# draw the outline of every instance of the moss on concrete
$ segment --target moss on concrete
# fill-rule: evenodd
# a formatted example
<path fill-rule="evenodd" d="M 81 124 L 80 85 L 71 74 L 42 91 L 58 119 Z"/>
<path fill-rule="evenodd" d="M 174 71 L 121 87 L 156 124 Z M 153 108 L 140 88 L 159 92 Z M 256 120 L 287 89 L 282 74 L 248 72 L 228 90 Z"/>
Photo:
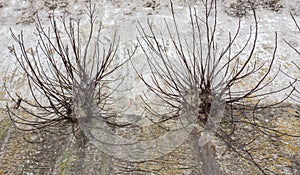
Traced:
<path fill-rule="evenodd" d="M 1 144 L 7 135 L 9 129 L 11 125 L 11 121 L 8 119 L 2 119 L 4 120 L 0 121 L 0 138 Z"/>
<path fill-rule="evenodd" d="M 61 169 L 59 173 L 61 175 L 71 175 L 71 170 L 70 172 L 71 168 L 70 155 L 68 152 L 64 152 L 62 156 L 62 160 L 60 166 Z"/>

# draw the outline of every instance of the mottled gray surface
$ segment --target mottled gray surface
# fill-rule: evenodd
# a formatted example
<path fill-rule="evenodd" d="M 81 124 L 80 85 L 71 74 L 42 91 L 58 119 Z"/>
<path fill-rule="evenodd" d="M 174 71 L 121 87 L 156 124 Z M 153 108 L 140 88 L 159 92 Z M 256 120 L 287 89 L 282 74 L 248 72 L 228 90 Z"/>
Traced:
<path fill-rule="evenodd" d="M 208 148 L 200 148 L 197 139 L 197 134 L 191 135 L 180 147 L 166 155 L 154 160 L 138 163 L 119 160 L 104 153 L 96 147 L 88 142 L 84 144 L 82 140 L 75 139 L 72 134 L 72 126 L 66 122 L 47 131 L 41 131 L 37 133 L 25 134 L 15 129 L 8 120 L 6 113 L 2 112 L 0 116 L 0 174 L 105 174 L 130 174 L 134 175 L 151 174 L 161 174 L 165 175 L 176 174 L 189 174 L 193 175 L 204 174 L 220 174 L 220 170 L 216 164 L 221 164 L 221 169 L 226 170 L 226 174 L 255 174 L 259 172 L 250 164 L 245 163 L 240 159 L 236 159 L 237 155 L 227 151 L 226 147 L 217 143 L 209 143 Z M 28 90 L 25 86 L 25 79 L 15 66 L 17 62 L 11 57 L 9 47 L 14 44 L 9 32 L 10 27 L 17 33 L 23 30 L 27 33 L 24 40 L 28 41 L 28 47 L 34 45 L 35 35 L 32 31 L 34 16 L 38 10 L 43 23 L 47 24 L 48 15 L 55 9 L 58 15 L 64 13 L 75 18 L 83 18 L 85 1 L 70 0 L 46 1 L 28 0 L 24 1 L 16 0 L 0 0 L 0 42 L 1 40 L 0 52 L 2 60 L 0 67 L 0 107 L 5 109 L 5 104 L 13 105 L 3 89 L 5 81 L 9 89 L 28 96 Z M 298 20 L 300 13 L 300 1 L 280 0 L 265 0 L 263 1 L 256 1 L 255 5 L 259 21 L 259 41 L 256 58 L 260 61 L 264 61 L 269 58 L 273 50 L 274 32 L 277 31 L 279 35 L 279 48 L 275 67 L 281 66 L 283 71 L 291 73 L 293 77 L 299 78 L 299 73 L 291 63 L 292 60 L 299 63 L 299 59 L 281 39 L 286 39 L 299 47 L 299 35 L 288 13 L 292 12 Z M 131 48 L 136 36 L 133 32 L 137 21 L 144 21 L 149 17 L 159 28 L 162 17 L 170 18 L 169 0 L 156 1 L 152 0 L 135 1 L 131 0 L 120 1 L 116 0 L 108 1 L 100 0 L 95 2 L 99 8 L 99 15 L 103 21 L 106 35 L 117 29 L 124 40 L 120 49 L 125 53 L 127 48 Z M 270 155 L 267 163 L 277 160 L 280 173 L 287 174 L 296 173 L 295 169 L 299 169 L 299 140 L 293 140 L 275 141 L 262 137 L 262 141 L 261 152 L 257 153 L 259 159 L 261 155 Z M 235 27 L 238 17 L 242 17 L 242 23 L 245 27 L 240 31 L 243 36 L 249 35 L 249 3 L 245 1 L 229 0 L 220 0 L 220 29 L 218 37 L 228 37 L 224 33 Z M 142 103 L 138 97 L 144 90 L 140 81 L 130 66 L 126 65 L 123 73 L 132 70 L 126 80 L 129 84 L 125 83 L 122 90 L 130 89 L 124 98 L 113 109 L 119 110 L 130 107 L 129 112 L 142 113 L 143 109 Z M 200 1 L 174 0 L 175 9 L 180 21 L 185 21 L 188 4 L 195 5 L 201 10 Z M 291 81 L 283 75 L 274 81 L 271 88 L 283 86 Z M 299 128 L 299 119 L 292 113 L 291 122 L 295 128 Z M 139 69 L 143 69 L 144 63 L 139 55 L 134 59 Z M 214 160 L 214 147 L 217 147 L 218 160 Z M 155 130 L 147 134 L 151 136 L 155 135 L 160 130 Z M 250 87 L 254 80 L 243 84 Z M 24 138 L 33 141 L 38 143 L 27 143 Z M 279 95 L 271 99 L 277 100 L 283 97 Z M 187 31 L 183 26 L 181 30 L 187 35 Z M 282 121 L 289 121 L 285 117 Z M 124 90 L 120 95 L 124 95 Z"/>

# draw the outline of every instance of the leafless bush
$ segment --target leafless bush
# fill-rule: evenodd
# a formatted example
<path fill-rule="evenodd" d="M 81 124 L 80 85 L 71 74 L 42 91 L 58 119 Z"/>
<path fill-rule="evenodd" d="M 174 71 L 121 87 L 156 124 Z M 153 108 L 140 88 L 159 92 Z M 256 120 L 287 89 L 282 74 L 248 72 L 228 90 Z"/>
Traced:
<path fill-rule="evenodd" d="M 89 4 L 86 9 L 88 24 L 86 28 L 88 33 L 88 38 L 84 38 L 80 21 L 72 19 L 67 20 L 65 16 L 57 17 L 53 14 L 50 18 L 50 28 L 45 28 L 42 24 L 38 15 L 35 22 L 38 41 L 35 47 L 28 52 L 22 31 L 18 36 L 11 30 L 12 36 L 17 43 L 17 48 L 13 45 L 12 54 L 16 59 L 27 78 L 28 88 L 31 98 L 23 98 L 18 94 L 12 95 L 6 87 L 7 93 L 16 104 L 14 108 L 7 106 L 8 114 L 15 126 L 24 131 L 30 131 L 47 127 L 52 126 L 64 121 L 68 121 L 77 126 L 78 122 L 78 117 L 74 110 L 75 100 L 83 96 L 91 101 L 95 101 L 98 111 L 104 112 L 106 104 L 110 102 L 111 93 L 115 90 L 108 87 L 108 84 L 113 82 L 122 83 L 122 78 L 113 80 L 108 77 L 112 74 L 126 62 L 114 62 L 119 43 L 119 39 L 115 33 L 109 45 L 101 43 L 101 35 L 102 26 L 97 19 L 95 5 Z M 15 109 L 21 109 L 25 114 L 18 114 Z M 79 103 L 89 103 L 87 100 Z M 79 105 L 87 105 L 85 104 L 76 104 Z"/>
<path fill-rule="evenodd" d="M 294 92 L 292 99 L 299 103 L 300 103 L 300 90 L 296 88 L 295 89 L 295 94 Z M 298 48 L 294 46 L 289 42 L 285 40 L 284 40 L 287 45 L 291 48 L 300 56 L 300 52 Z M 291 13 L 290 14 L 291 16 L 294 23 L 295 23 L 295 27 L 296 26 L 298 31 L 300 32 L 300 27 L 293 14 Z M 300 72 L 300 67 L 299 63 L 297 64 L 296 62 L 292 61 L 292 62 L 296 67 Z M 299 79 L 297 80 L 297 77 L 292 77 L 293 78 L 298 81 L 299 83 Z M 288 75 L 288 73 L 286 73 L 290 78 L 291 76 Z"/>
<path fill-rule="evenodd" d="M 277 47 L 277 33 L 275 33 L 274 49 L 273 54 L 268 63 L 258 64 L 254 56 L 259 31 L 255 12 L 252 7 L 254 23 L 254 27 L 249 30 L 250 36 L 245 41 L 240 50 L 233 49 L 240 35 L 240 20 L 236 32 L 228 34 L 228 41 L 222 49 L 218 47 L 225 43 L 220 43 L 217 38 L 216 33 L 218 27 L 217 16 L 217 4 L 216 0 L 202 1 L 204 8 L 204 15 L 200 16 L 196 9 L 190 8 L 189 14 L 190 16 L 189 22 L 190 36 L 183 36 L 180 32 L 172 3 L 171 2 L 172 20 L 172 25 L 165 20 L 165 27 L 167 30 L 167 35 L 157 32 L 149 20 L 146 27 L 139 23 L 138 30 L 140 35 L 138 38 L 139 45 L 147 59 L 151 80 L 140 72 L 135 68 L 140 78 L 151 92 L 161 100 L 157 103 L 153 103 L 153 99 L 149 98 L 146 93 L 143 97 L 147 111 L 161 119 L 159 122 L 171 119 L 178 118 L 184 111 L 191 111 L 198 118 L 195 122 L 207 130 L 215 131 L 215 135 L 221 138 L 224 143 L 241 157 L 253 163 L 262 173 L 266 173 L 264 167 L 260 165 L 260 160 L 253 158 L 251 151 L 245 148 L 255 140 L 251 134 L 248 139 L 241 140 L 233 137 L 234 133 L 240 131 L 236 128 L 243 128 L 245 124 L 250 125 L 252 130 L 268 134 L 265 130 L 285 134 L 273 128 L 259 123 L 262 119 L 258 118 L 255 111 L 281 106 L 284 100 L 289 97 L 291 93 L 281 100 L 273 103 L 263 104 L 262 100 L 290 88 L 292 84 L 270 92 L 266 90 L 278 75 L 279 69 L 273 74 L 270 73 L 273 68 Z M 240 87 L 240 83 L 255 79 L 255 77 L 260 77 L 253 85 Z M 246 116 L 234 115 L 235 109 L 243 111 Z M 164 107 L 168 110 L 163 113 L 157 112 L 157 106 Z M 226 110 L 219 116 L 218 111 L 222 111 L 222 106 Z M 220 123 L 227 126 L 225 128 L 219 127 Z M 231 128 L 229 132 L 225 129 Z"/>

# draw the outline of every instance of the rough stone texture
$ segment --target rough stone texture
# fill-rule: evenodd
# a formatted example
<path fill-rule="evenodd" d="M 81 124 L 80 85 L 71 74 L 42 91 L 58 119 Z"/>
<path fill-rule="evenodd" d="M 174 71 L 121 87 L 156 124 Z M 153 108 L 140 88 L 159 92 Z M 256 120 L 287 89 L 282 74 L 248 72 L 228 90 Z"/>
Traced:
<path fill-rule="evenodd" d="M 10 47 L 13 42 L 9 33 L 9 26 L 16 32 L 23 30 L 28 32 L 25 39 L 30 41 L 29 45 L 34 45 L 34 35 L 32 31 L 34 15 L 39 11 L 43 23 L 47 24 L 47 16 L 55 9 L 59 14 L 64 13 L 75 18 L 82 18 L 84 11 L 82 7 L 87 1 L 68 0 L 44 1 L 31 0 L 23 1 L 13 0 L 9 1 L 0 0 L 0 19 L 1 31 L 0 39 L 2 43 L 0 52 L 4 62 L 0 66 L 0 102 L 1 106 L 0 123 L 0 174 L 99 174 L 103 175 L 116 174 L 140 175 L 145 174 L 160 174 L 164 175 L 177 174 L 189 174 L 193 175 L 204 174 L 220 174 L 220 170 L 227 174 L 260 174 L 254 166 L 239 159 L 223 145 L 219 145 L 218 140 L 214 143 L 210 143 L 204 147 L 199 147 L 196 134 L 190 136 L 180 147 L 166 155 L 154 160 L 138 163 L 119 160 L 102 152 L 95 146 L 74 138 L 71 131 L 73 127 L 67 123 L 63 123 L 59 126 L 35 133 L 26 134 L 15 129 L 8 119 L 4 109 L 7 102 L 11 103 L 5 92 L 3 82 L 7 82 L 8 88 L 26 95 L 29 91 L 24 90 L 25 79 L 15 66 L 16 62 L 10 55 Z M 99 0 L 95 1 L 100 9 L 99 15 L 103 21 L 107 33 L 119 28 L 121 36 L 128 36 L 128 42 L 123 41 L 121 49 L 125 50 L 135 36 L 130 35 L 135 27 L 137 20 L 144 21 L 148 16 L 155 22 L 160 22 L 161 17 L 170 17 L 168 1 L 145 0 L 136 2 L 131 0 L 125 1 L 114 0 L 110 1 Z M 268 58 L 273 49 L 273 38 L 274 31 L 278 31 L 282 38 L 286 38 L 294 44 L 299 45 L 299 37 L 289 16 L 290 9 L 299 20 L 300 8 L 299 0 L 294 2 L 273 0 L 265 0 L 263 1 L 254 1 L 258 13 L 260 29 L 260 43 L 256 57 L 262 61 Z M 261 142 L 256 143 L 260 151 L 256 152 L 257 158 L 268 158 L 268 162 L 272 168 L 276 167 L 281 174 L 295 174 L 300 172 L 300 148 L 298 138 L 283 137 L 283 141 L 278 141 L 261 136 Z M 238 0 L 218 1 L 222 5 L 220 15 L 223 21 L 220 33 L 227 32 L 236 21 L 236 17 L 242 17 L 247 20 L 242 24 L 248 26 L 249 5 L 246 1 Z M 124 85 L 124 89 L 132 89 L 124 100 L 119 101 L 124 105 L 115 107 L 124 108 L 129 104 L 133 112 L 141 113 L 141 103 L 137 93 L 141 83 L 132 73 L 126 82 L 134 82 L 136 86 Z M 278 124 L 285 132 L 290 126 L 293 131 L 300 132 L 294 128 L 300 128 L 298 108 L 291 111 L 288 107 L 285 118 L 281 118 L 282 111 L 271 113 L 267 111 L 264 117 L 272 119 L 274 115 L 278 117 Z M 277 63 L 282 65 L 283 71 L 290 71 L 293 76 L 299 77 L 290 61 L 300 61 L 284 43 L 280 43 L 280 50 Z M 200 1 L 174 0 L 175 8 L 181 22 L 186 17 L 188 4 L 200 6 Z M 274 82 L 274 86 L 279 86 L 290 81 L 283 76 Z M 243 28 L 242 35 L 249 35 L 249 28 Z M 143 69 L 143 63 L 136 59 L 139 68 Z M 158 134 L 150 131 L 145 137 Z M 220 164 L 221 169 L 215 168 L 215 164 Z M 28 140 L 38 143 L 27 143 L 24 138 Z M 251 85 L 251 81 L 244 85 Z M 181 29 L 186 33 L 186 29 Z"/>
<path fill-rule="evenodd" d="M 166 174 L 194 174 L 196 171 L 199 175 L 201 165 L 198 159 L 199 158 L 192 145 L 188 141 L 169 154 L 158 159 L 139 163 L 140 162 L 131 162 L 115 159 L 115 158 L 104 153 L 97 147 L 88 143 L 84 144 L 82 140 L 74 138 L 72 134 L 68 132 L 71 126 L 66 123 L 62 123 L 61 126 L 55 126 L 55 128 L 49 128 L 45 131 L 41 130 L 36 134 L 33 133 L 25 134 L 17 130 L 13 127 L 10 127 L 8 131 L 3 129 L 1 133 L 3 137 L 1 144 L 1 155 L 0 174 L 86 174 L 101 174 L 105 175 L 116 174 L 122 175 L 123 174 Z M 7 122 L 5 118 L 1 123 L 2 126 L 6 122 Z M 31 143 L 25 142 L 24 137 L 31 142 Z M 5 124 L 2 128 L 7 128 L 4 126 L 11 124 Z"/>
<path fill-rule="evenodd" d="M 226 11 L 229 15 L 240 18 L 249 15 L 249 11 L 251 14 L 252 9 L 264 8 L 265 9 L 277 12 L 281 10 L 282 10 L 283 6 L 280 1 L 281 0 L 262 0 L 258 1 L 254 0 L 236 0 L 236 2 L 233 1 L 229 3 L 229 7 Z"/>
<path fill-rule="evenodd" d="M 86 174 L 91 175 L 95 174 L 108 175 L 112 174 L 119 175 L 143 175 L 147 174 L 152 175 L 162 175 L 179 174 L 190 175 L 201 174 L 208 175 L 231 174 L 260 174 L 257 168 L 252 164 L 242 159 L 229 149 L 219 139 L 215 139 L 202 147 L 198 145 L 198 134 L 193 132 L 187 140 L 180 146 L 173 151 L 159 158 L 153 160 L 141 162 L 131 162 L 117 159 L 103 152 L 97 146 L 93 145 L 89 142 L 85 142 L 81 139 L 75 139 L 73 135 L 70 131 L 71 127 L 70 123 L 66 123 L 34 133 L 27 133 L 21 132 L 12 127 L 8 119 L 3 119 L 0 123 L 1 148 L 0 149 L 0 174 Z M 236 134 L 243 139 L 250 139 L 255 136 L 258 140 L 250 145 L 254 150 L 253 155 L 259 160 L 267 160 L 262 162 L 271 169 L 284 174 L 294 174 L 299 172 L 299 168 L 300 146 L 298 138 L 294 138 L 286 136 L 280 139 L 278 138 L 267 137 L 262 134 L 256 132 L 246 133 L 249 126 L 245 126 L 238 129 Z M 267 119 L 277 121 L 277 127 L 283 132 L 290 131 L 290 135 L 299 133 L 300 120 L 295 108 L 288 108 L 285 110 L 277 110 L 267 111 L 260 113 Z M 124 133 L 123 134 L 129 135 L 132 133 Z M 283 117 L 286 122 L 281 121 Z M 6 116 L 3 112 L 1 115 Z"/>

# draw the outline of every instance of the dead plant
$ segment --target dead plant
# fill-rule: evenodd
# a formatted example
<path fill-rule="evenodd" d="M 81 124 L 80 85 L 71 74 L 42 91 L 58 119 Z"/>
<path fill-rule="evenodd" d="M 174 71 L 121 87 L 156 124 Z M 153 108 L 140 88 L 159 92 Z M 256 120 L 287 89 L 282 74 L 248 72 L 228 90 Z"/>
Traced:
<path fill-rule="evenodd" d="M 132 64 L 140 78 L 146 86 L 160 101 L 156 103 L 146 93 L 142 98 L 145 103 L 146 109 L 150 114 L 159 118 L 159 122 L 178 118 L 183 113 L 187 111 L 191 112 L 197 118 L 195 122 L 202 127 L 201 133 L 207 131 L 211 131 L 218 137 L 234 152 L 240 157 L 254 164 L 262 173 L 266 174 L 267 170 L 260 164 L 261 160 L 252 157 L 251 151 L 245 147 L 251 144 L 256 138 L 251 135 L 249 139 L 240 140 L 234 138 L 234 133 L 240 131 L 236 128 L 243 128 L 242 122 L 251 125 L 252 130 L 260 131 L 266 134 L 270 134 L 267 130 L 289 135 L 288 133 L 283 133 L 273 128 L 260 124 L 256 112 L 265 109 L 271 109 L 276 107 L 283 106 L 283 102 L 289 97 L 292 92 L 289 92 L 282 100 L 267 104 L 261 103 L 264 99 L 269 98 L 278 93 L 289 89 L 294 82 L 285 87 L 280 87 L 276 90 L 270 92 L 266 90 L 276 78 L 280 70 L 271 73 L 275 59 L 277 48 L 277 33 L 275 33 L 274 48 L 273 54 L 268 61 L 258 65 L 258 61 L 254 56 L 257 43 L 257 39 L 259 34 L 256 13 L 252 7 L 252 13 L 254 25 L 250 27 L 248 37 L 244 39 L 244 44 L 237 43 L 237 39 L 241 37 L 241 22 L 239 19 L 237 28 L 234 33 L 228 33 L 228 41 L 225 43 L 217 39 L 217 31 L 219 27 L 217 16 L 217 0 L 209 0 L 205 1 L 201 1 L 204 9 L 203 15 L 195 8 L 189 7 L 189 22 L 187 26 L 190 30 L 189 35 L 183 36 L 176 17 L 172 2 L 171 1 L 172 23 L 168 22 L 165 18 L 163 27 L 167 30 L 166 35 L 161 31 L 156 31 L 153 23 L 148 20 L 146 27 L 139 23 L 137 27 L 139 32 L 138 41 L 140 47 L 146 58 L 150 72 L 150 76 L 146 76 L 138 70 L 132 62 Z M 235 111 L 244 111 L 245 117 L 234 115 Z M 246 82 L 257 78 L 254 84 L 245 84 Z M 158 108 L 163 107 L 167 110 L 164 112 L 158 112 Z M 237 45 L 241 45 L 238 50 L 232 49 Z M 227 123 L 225 128 L 219 126 Z M 230 128 L 229 132 L 225 129 Z"/>
<path fill-rule="evenodd" d="M 31 97 L 25 98 L 16 93 L 14 96 L 6 87 L 7 93 L 16 104 L 14 108 L 7 106 L 7 112 L 14 125 L 19 129 L 23 131 L 31 131 L 57 125 L 59 123 L 66 121 L 71 122 L 74 129 L 78 124 L 78 120 L 79 116 L 74 112 L 74 107 L 75 103 L 80 103 L 76 105 L 86 105 L 87 101 L 77 101 L 83 96 L 96 103 L 98 113 L 105 113 L 105 106 L 111 101 L 111 94 L 115 91 L 107 85 L 113 82 L 121 83 L 123 78 L 111 80 L 110 76 L 128 60 L 115 62 L 117 51 L 119 44 L 119 38 L 115 32 L 109 44 L 106 45 L 101 42 L 102 23 L 97 20 L 96 11 L 96 7 L 90 2 L 86 9 L 88 24 L 86 28 L 82 28 L 80 20 L 68 19 L 65 16 L 57 17 L 53 14 L 50 18 L 50 27 L 44 27 L 39 16 L 36 17 L 35 26 L 35 32 L 37 33 L 38 41 L 35 48 L 27 49 L 23 31 L 17 36 L 11 29 L 11 34 L 18 46 L 12 46 L 12 54 L 18 62 L 21 69 L 25 74 L 27 78 L 28 92 Z M 88 37 L 83 38 L 84 29 L 87 29 Z M 22 110 L 24 114 L 18 114 L 17 110 Z"/>

